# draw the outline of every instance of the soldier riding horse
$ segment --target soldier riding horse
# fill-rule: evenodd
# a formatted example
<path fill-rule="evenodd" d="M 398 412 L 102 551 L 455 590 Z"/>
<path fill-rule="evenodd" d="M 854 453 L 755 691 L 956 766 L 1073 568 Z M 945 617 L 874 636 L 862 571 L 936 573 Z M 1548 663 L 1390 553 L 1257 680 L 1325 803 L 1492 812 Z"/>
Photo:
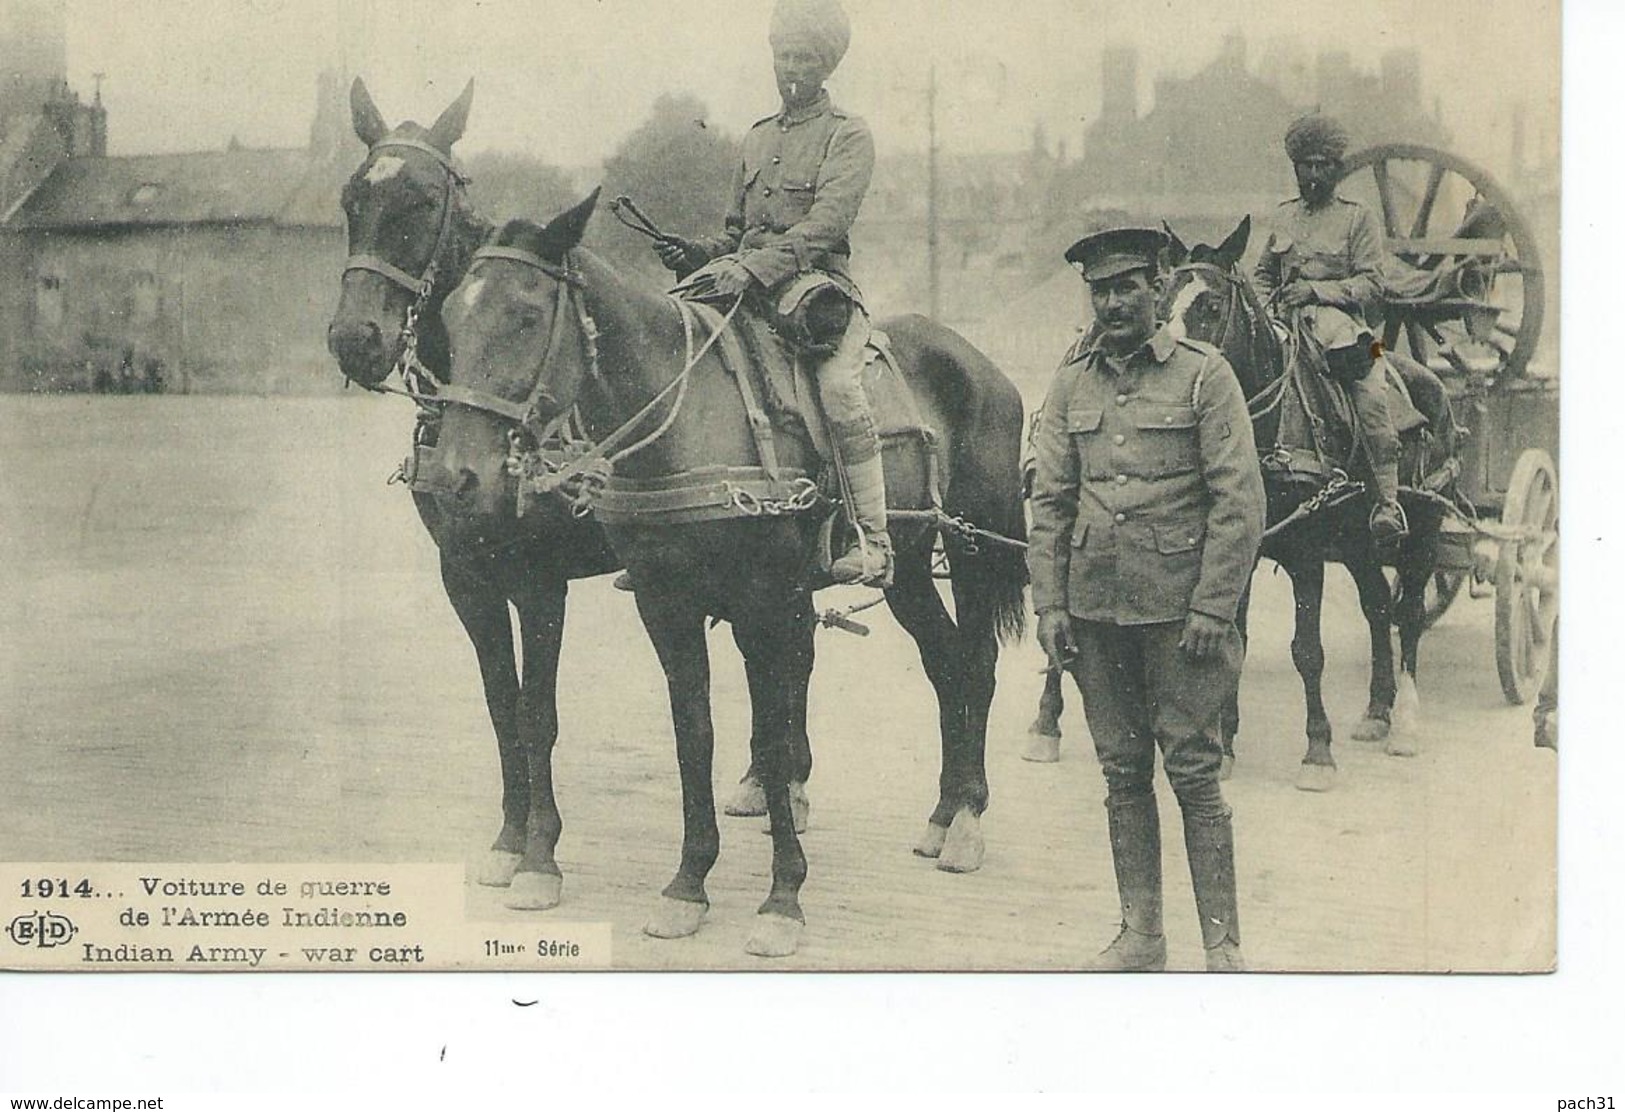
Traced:
<path fill-rule="evenodd" d="M 1390 624 L 1398 625 L 1403 685 L 1414 702 L 1420 636 L 1425 625 L 1424 593 L 1437 565 L 1440 526 L 1452 503 L 1456 473 L 1456 424 L 1443 384 L 1422 366 L 1395 353 L 1385 353 L 1390 381 L 1403 381 L 1388 397 L 1398 411 L 1416 410 L 1400 430 L 1400 496 L 1410 533 L 1395 546 L 1380 545 L 1369 528 L 1375 495 L 1358 476 L 1366 469 L 1355 415 L 1331 378 L 1303 350 L 1313 344 L 1302 321 L 1288 317 L 1285 337 L 1277 333 L 1261 299 L 1236 269 L 1251 232 L 1246 218 L 1219 247 L 1172 245 L 1173 270 L 1160 312 L 1174 333 L 1215 344 L 1233 367 L 1249 400 L 1268 501 L 1268 526 L 1261 552 L 1286 570 L 1293 584 L 1296 624 L 1291 653 L 1306 692 L 1308 745 L 1296 786 L 1322 792 L 1333 784 L 1332 731 L 1320 693 L 1324 662 L 1320 626 L 1325 561 L 1341 562 L 1353 577 L 1370 631 L 1372 663 L 1368 708 L 1352 734 L 1358 740 L 1387 740 L 1387 752 L 1404 757 L 1417 753 L 1415 734 L 1392 727 L 1397 696 Z M 1222 720 L 1227 745 L 1240 724 L 1234 698 Z M 1383 567 L 1398 569 L 1397 594 L 1391 590 Z"/>
<path fill-rule="evenodd" d="M 765 793 L 773 850 L 772 888 L 746 948 L 765 957 L 794 953 L 804 921 L 798 897 L 807 866 L 792 818 L 790 782 L 805 779 L 812 756 L 791 727 L 810 680 L 814 623 L 810 589 L 829 575 L 809 571 L 827 518 L 811 476 L 824 470 L 817 436 L 782 435 L 761 401 L 788 360 L 774 351 L 767 330 L 734 309 L 726 316 L 629 281 L 579 243 L 597 194 L 546 225 L 511 221 L 482 252 L 447 312 L 460 394 L 443 419 L 439 444 L 463 462 L 460 489 L 470 508 L 498 519 L 516 513 L 511 444 L 535 442 L 576 406 L 597 449 L 555 474 L 536 475 L 533 489 L 569 492 L 602 519 L 633 580 L 639 612 L 667 677 L 683 792 L 684 834 L 681 862 L 645 932 L 660 938 L 693 934 L 708 908 L 705 880 L 720 851 L 713 795 L 707 618 L 727 619 L 745 660 L 752 706 L 751 762 Z M 933 541 L 944 521 L 964 520 L 1018 542 L 1025 534 L 1019 487 L 1021 401 L 1014 386 L 961 337 L 922 317 L 884 321 L 892 356 L 870 366 L 864 387 L 891 379 L 906 384 L 907 414 L 876 406 L 880 425 L 926 432 L 886 446 L 887 487 L 893 504 L 894 577 L 885 598 L 915 641 L 938 700 L 942 755 L 938 799 L 916 851 L 950 872 L 977 869 L 984 853 L 979 819 L 988 802 L 984 750 L 999 642 L 1021 632 L 1025 567 L 1018 547 L 946 537 L 956 615 L 949 617 L 932 575 Z M 742 331 L 767 355 L 759 364 L 743 357 Z"/>

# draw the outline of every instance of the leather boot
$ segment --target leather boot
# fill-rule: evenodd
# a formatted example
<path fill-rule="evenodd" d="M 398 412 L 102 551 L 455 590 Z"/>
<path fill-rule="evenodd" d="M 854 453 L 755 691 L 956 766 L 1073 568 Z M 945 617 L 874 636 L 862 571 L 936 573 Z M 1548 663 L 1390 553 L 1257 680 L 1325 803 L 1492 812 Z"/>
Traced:
<path fill-rule="evenodd" d="M 836 583 L 862 583 L 885 587 L 892 583 L 893 551 L 887 528 L 884 469 L 872 425 L 864 421 L 838 425 L 831 422 L 838 441 L 837 456 L 845 473 L 852 504 L 847 508 L 854 525 L 854 538 L 848 550 L 832 562 L 831 575 Z"/>
<path fill-rule="evenodd" d="M 1117 801 L 1108 800 L 1109 834 L 1120 899 L 1122 919 L 1118 935 L 1108 947 L 1083 967 L 1090 972 L 1161 972 L 1166 966 L 1166 942 L 1163 934 L 1160 826 L 1155 796 L 1150 794 Z"/>
<path fill-rule="evenodd" d="M 1206 969 L 1211 972 L 1240 972 L 1246 969 L 1240 949 L 1232 823 L 1229 815 L 1215 819 L 1186 815 L 1183 820 L 1184 834 L 1206 958 Z"/>

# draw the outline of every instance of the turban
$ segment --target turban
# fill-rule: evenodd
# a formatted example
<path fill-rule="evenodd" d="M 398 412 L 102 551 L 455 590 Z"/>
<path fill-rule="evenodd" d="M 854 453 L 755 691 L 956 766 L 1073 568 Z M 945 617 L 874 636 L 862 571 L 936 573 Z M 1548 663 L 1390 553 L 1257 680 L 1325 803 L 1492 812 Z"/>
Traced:
<path fill-rule="evenodd" d="M 1332 117 L 1316 113 L 1299 118 L 1290 125 L 1285 136 L 1285 150 L 1293 162 L 1317 155 L 1339 162 L 1347 152 L 1349 144 L 1349 135 L 1340 123 Z"/>
<path fill-rule="evenodd" d="M 771 16 L 768 41 L 775 50 L 788 45 L 800 46 L 811 50 L 823 60 L 826 72 L 833 72 L 847 51 L 851 35 L 850 24 L 839 0 L 779 0 Z"/>

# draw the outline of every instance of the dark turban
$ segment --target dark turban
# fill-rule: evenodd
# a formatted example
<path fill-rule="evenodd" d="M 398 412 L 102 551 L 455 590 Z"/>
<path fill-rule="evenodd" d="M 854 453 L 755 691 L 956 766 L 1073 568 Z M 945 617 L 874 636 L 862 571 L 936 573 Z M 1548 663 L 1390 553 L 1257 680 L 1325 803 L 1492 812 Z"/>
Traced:
<path fill-rule="evenodd" d="M 1349 148 L 1349 136 L 1344 127 L 1335 119 L 1326 115 L 1316 113 L 1299 118 L 1290 125 L 1285 136 L 1285 149 L 1290 159 L 1295 163 L 1316 155 L 1336 161 L 1341 161 Z"/>
<path fill-rule="evenodd" d="M 839 0 L 779 0 L 772 14 L 769 31 L 770 45 L 776 50 L 788 45 L 802 46 L 813 51 L 823 60 L 826 73 L 833 72 L 848 49 L 851 33 L 850 24 Z"/>

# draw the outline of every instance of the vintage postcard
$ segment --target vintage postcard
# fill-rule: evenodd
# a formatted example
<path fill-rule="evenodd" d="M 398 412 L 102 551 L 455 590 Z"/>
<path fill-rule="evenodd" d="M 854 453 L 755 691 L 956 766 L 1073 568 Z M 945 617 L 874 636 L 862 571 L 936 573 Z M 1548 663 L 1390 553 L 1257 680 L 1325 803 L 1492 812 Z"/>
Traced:
<path fill-rule="evenodd" d="M 73 971 L 728 970 L 1550 972 L 1557 955 L 1560 9 L 1556 0 L 1250 0 L 1245 4 L 931 0 L 613 0 L 275 0 L 0 0 L 0 799 L 0 969 Z"/>

